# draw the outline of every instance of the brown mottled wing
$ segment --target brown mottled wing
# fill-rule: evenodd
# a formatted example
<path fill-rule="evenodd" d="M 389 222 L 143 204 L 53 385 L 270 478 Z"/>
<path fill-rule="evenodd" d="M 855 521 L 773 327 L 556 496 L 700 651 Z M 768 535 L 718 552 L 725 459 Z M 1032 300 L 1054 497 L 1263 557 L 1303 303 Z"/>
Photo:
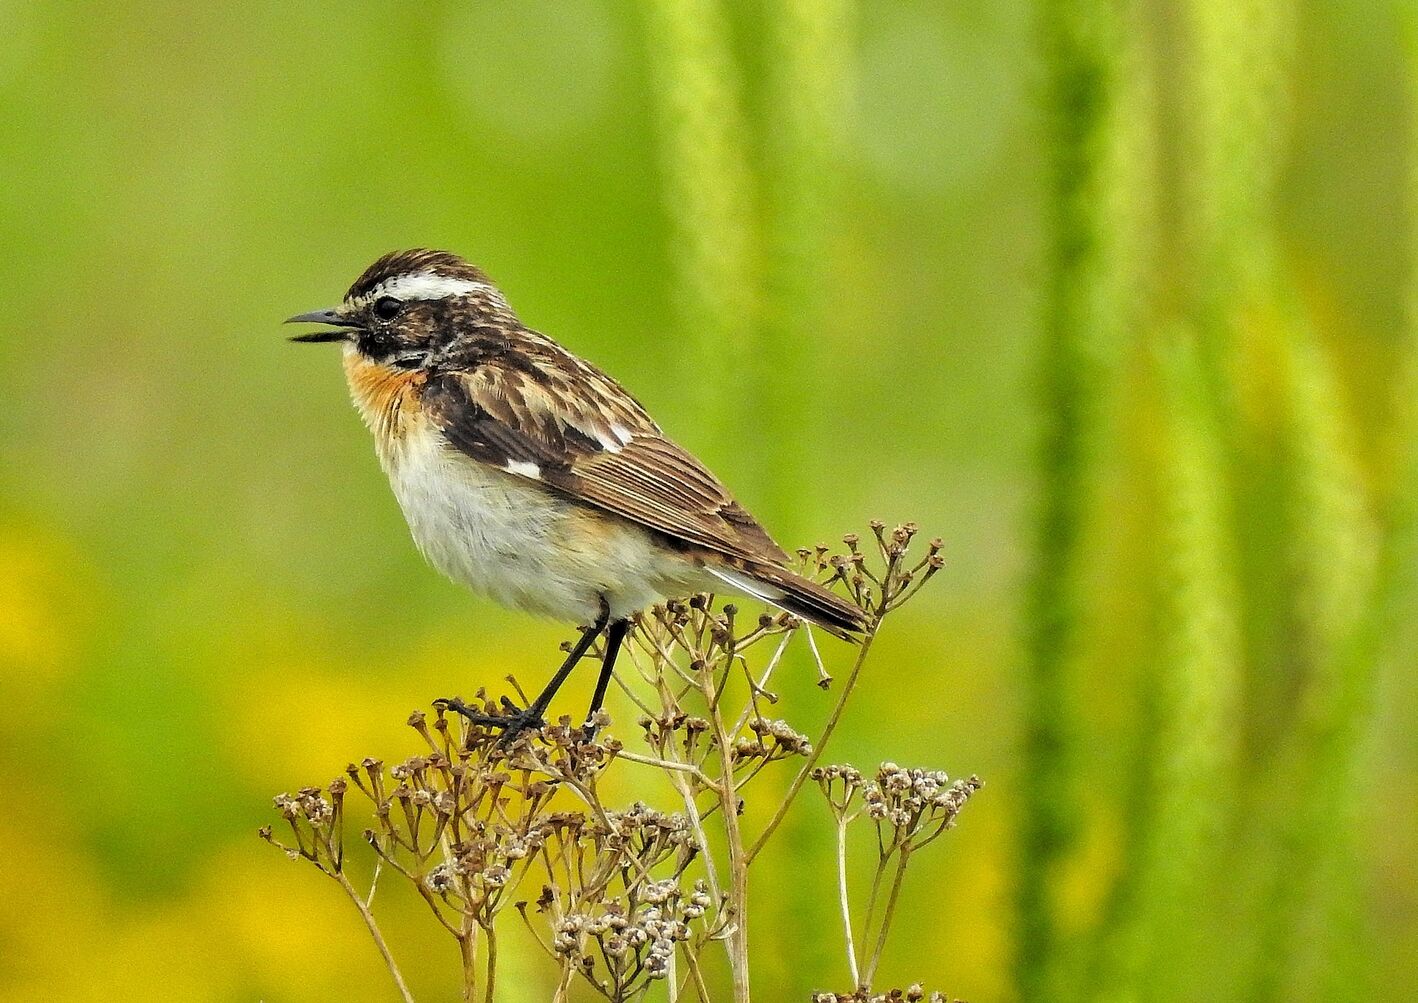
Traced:
<path fill-rule="evenodd" d="M 754 519 L 692 455 L 661 435 L 635 437 L 617 453 L 602 452 L 573 463 L 566 489 L 569 494 L 668 535 L 735 556 L 773 563 L 785 561 L 787 556 Z"/>
<path fill-rule="evenodd" d="M 521 356 L 433 377 L 422 392 L 425 406 L 451 445 L 471 458 L 542 483 L 566 496 L 641 525 L 679 541 L 755 562 L 779 563 L 787 559 L 783 551 L 701 463 L 663 435 L 638 403 L 601 371 L 569 356 L 549 359 Z"/>

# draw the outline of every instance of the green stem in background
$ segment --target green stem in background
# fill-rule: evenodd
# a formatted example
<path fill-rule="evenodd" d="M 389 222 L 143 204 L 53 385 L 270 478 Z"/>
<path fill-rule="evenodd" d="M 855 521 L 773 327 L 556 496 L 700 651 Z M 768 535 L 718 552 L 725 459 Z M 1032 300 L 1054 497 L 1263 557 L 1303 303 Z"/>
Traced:
<path fill-rule="evenodd" d="M 853 5 L 844 0 L 771 0 L 765 13 L 769 50 L 765 117 L 766 243 L 766 304 L 764 349 L 757 371 L 762 378 L 755 395 L 764 414 L 754 417 L 759 426 L 776 428 L 784 445 L 820 426 L 814 401 L 818 383 L 813 358 L 833 338 L 828 307 L 844 190 L 846 133 L 852 104 L 854 66 Z M 807 461 L 810 452 L 799 447 L 763 451 L 761 483 L 782 534 L 794 539 L 811 530 L 803 521 L 799 496 L 815 473 Z"/>
<path fill-rule="evenodd" d="M 1360 491 L 1359 465 L 1348 455 L 1332 377 L 1308 331 L 1292 362 L 1297 475 L 1309 474 L 1311 539 L 1303 541 L 1298 554 L 1312 552 L 1313 597 L 1306 611 L 1325 641 L 1302 696 L 1301 719 L 1284 763 L 1286 787 L 1324 783 L 1325 797 L 1301 796 L 1283 804 L 1277 858 L 1272 867 L 1251 998 L 1267 1001 L 1292 998 L 1363 999 L 1376 997 L 1359 838 L 1366 798 L 1375 791 L 1369 769 L 1376 694 L 1382 668 L 1405 642 L 1406 614 L 1418 600 L 1418 272 L 1415 268 L 1409 295 L 1409 333 L 1397 368 L 1387 441 L 1385 499 L 1378 527 L 1370 527 Z M 1418 127 L 1418 19 L 1408 14 L 1410 124 Z M 1418 144 L 1410 149 L 1410 228 L 1418 218 Z"/>
<path fill-rule="evenodd" d="M 1227 562 L 1229 517 L 1222 463 L 1221 435 L 1195 340 L 1186 332 L 1169 337 L 1157 350 L 1158 443 L 1154 464 L 1159 525 L 1157 547 L 1159 560 L 1161 653 L 1147 676 L 1155 722 L 1144 758 L 1149 768 L 1140 844 L 1130 852 L 1132 872 L 1125 876 L 1129 893 L 1106 936 L 1103 995 L 1108 998 L 1169 997 L 1194 979 L 1207 926 L 1200 921 L 1213 884 L 1216 846 L 1222 836 L 1231 785 L 1241 673 L 1235 589 Z"/>
<path fill-rule="evenodd" d="M 1282 500 L 1282 528 L 1273 532 L 1275 501 L 1252 483 L 1239 483 L 1240 525 L 1258 530 L 1242 541 L 1244 577 L 1250 587 L 1254 681 L 1250 687 L 1263 713 L 1288 694 L 1281 673 L 1300 676 L 1302 716 L 1292 731 L 1280 736 L 1280 752 L 1255 778 L 1267 809 L 1237 820 L 1238 832 L 1249 830 L 1264 874 L 1248 929 L 1256 930 L 1242 976 L 1248 999 L 1292 999 L 1296 992 L 1322 993 L 1323 974 L 1357 992 L 1367 970 L 1356 916 L 1357 893 L 1341 867 L 1325 867 L 1332 851 L 1352 855 L 1354 833 L 1345 816 L 1356 795 L 1338 776 L 1362 729 L 1370 669 L 1352 655 L 1373 579 L 1374 542 L 1360 468 L 1351 451 L 1338 380 L 1296 294 L 1284 288 L 1273 229 L 1278 171 L 1286 139 L 1296 11 L 1291 0 L 1245 0 L 1227 5 L 1195 0 L 1187 8 L 1186 113 L 1189 139 L 1183 179 L 1191 214 L 1188 306 L 1207 334 L 1208 361 L 1240 479 L 1256 476 L 1254 458 L 1270 452 L 1269 430 L 1247 420 L 1260 395 L 1244 407 L 1236 392 L 1248 384 L 1248 358 L 1257 351 L 1275 362 L 1279 452 L 1273 481 Z M 1318 888 L 1347 903 L 1351 916 L 1327 937 L 1307 924 Z M 1278 626 L 1267 632 L 1265 611 L 1272 595 L 1280 595 Z M 1324 784 L 1325 798 L 1315 797 L 1315 784 Z M 1334 742 L 1316 736 L 1344 734 Z"/>
<path fill-rule="evenodd" d="M 768 431 L 756 453 L 752 489 L 762 498 L 770 523 L 782 537 L 812 540 L 817 533 L 803 497 L 831 495 L 833 472 L 810 458 L 821 453 L 826 412 L 821 405 L 822 373 L 844 334 L 834 322 L 844 283 L 832 281 L 839 273 L 849 161 L 846 150 L 857 59 L 855 40 L 857 5 L 846 0 L 766 0 L 755 20 L 764 31 L 764 87 L 760 110 L 763 140 L 765 305 L 763 339 L 753 367 L 752 427 Z M 770 867 L 785 874 L 784 893 L 764 902 L 770 924 L 823 929 L 834 920 L 829 903 L 817 893 L 817 868 L 830 851 L 824 831 L 805 812 L 787 820 L 780 845 L 793 851 L 774 854 Z M 779 953 L 761 974 L 785 993 L 805 993 L 804 972 L 826 970 L 837 961 L 828 941 L 809 937 L 793 959 Z M 777 683 L 786 700 L 808 707 L 822 702 L 807 657 L 795 649 Z"/>
<path fill-rule="evenodd" d="M 751 176 L 744 140 L 746 133 L 738 79 L 724 12 L 717 0 L 649 0 L 640 7 L 647 29 L 647 54 L 654 84 L 651 95 L 657 112 L 667 208 L 673 232 L 674 293 L 684 343 L 692 346 L 692 371 L 683 384 L 700 389 L 700 412 L 717 423 L 716 438 L 741 417 L 736 389 L 755 354 L 755 336 L 761 311 L 760 271 Z"/>
<path fill-rule="evenodd" d="M 1190 305 L 1212 315 L 1234 311 L 1236 299 L 1270 279 L 1268 258 L 1277 174 L 1289 136 L 1291 64 L 1293 60 L 1296 11 L 1293 0 L 1189 0 L 1182 11 L 1164 3 L 1159 16 L 1176 19 L 1186 36 L 1177 42 L 1187 48 L 1184 64 L 1182 186 L 1188 212 L 1178 223 L 1189 230 L 1189 276 L 1194 283 Z"/>
<path fill-rule="evenodd" d="M 1343 930 L 1308 930 L 1303 920 L 1320 888 L 1357 906 L 1357 890 L 1333 857 L 1335 847 L 1346 861 L 1355 855 L 1355 795 L 1363 784 L 1348 770 L 1367 718 L 1373 676 L 1372 651 L 1357 658 L 1374 580 L 1376 542 L 1360 469 L 1350 448 L 1348 418 L 1340 404 L 1338 383 L 1310 325 L 1298 310 L 1292 310 L 1280 333 L 1279 371 L 1284 418 L 1281 426 L 1290 568 L 1294 584 L 1291 643 L 1302 677 L 1300 717 L 1279 757 L 1278 788 L 1272 798 L 1275 830 L 1265 842 L 1271 851 L 1267 890 L 1262 895 L 1251 998 L 1261 1000 L 1293 999 L 1308 986 L 1321 998 L 1322 972 L 1344 967 L 1343 981 L 1355 987 L 1365 977 L 1355 952 L 1338 948 L 1341 941 L 1361 934 L 1359 916 L 1351 915 Z M 1315 798 L 1314 784 L 1324 784 L 1325 797 Z"/>
<path fill-rule="evenodd" d="M 1027 649 L 1020 811 L 1019 873 L 1016 896 L 1018 942 L 1014 967 L 1018 997 L 1029 1000 L 1050 998 L 1058 988 L 1059 943 L 1052 896 L 1060 865 L 1073 849 L 1080 824 L 1075 797 L 1077 712 L 1070 670 L 1077 647 L 1080 620 L 1082 545 L 1088 504 L 1099 375 L 1095 368 L 1096 340 L 1108 325 L 1103 294 L 1109 263 L 1106 211 L 1103 196 L 1107 144 L 1115 91 L 1115 16 L 1111 2 L 1057 2 L 1044 3 L 1040 27 L 1047 77 L 1045 121 L 1050 154 L 1047 195 L 1047 276 L 1042 352 L 1038 368 L 1042 430 L 1036 453 L 1039 493 L 1024 613 Z"/>

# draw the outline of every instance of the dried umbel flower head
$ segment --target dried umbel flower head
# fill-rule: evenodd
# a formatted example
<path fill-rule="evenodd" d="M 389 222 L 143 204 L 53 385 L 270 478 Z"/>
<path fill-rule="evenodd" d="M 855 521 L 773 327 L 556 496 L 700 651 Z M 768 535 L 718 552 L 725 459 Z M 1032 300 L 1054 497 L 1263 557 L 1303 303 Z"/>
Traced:
<path fill-rule="evenodd" d="M 894 829 L 897 838 L 914 846 L 924 845 L 955 824 L 956 817 L 974 792 L 984 785 L 977 776 L 953 781 L 943 772 L 915 768 L 906 770 L 890 762 L 881 765 L 874 779 L 861 789 L 866 813 L 869 817 Z"/>
<path fill-rule="evenodd" d="M 835 765 L 814 769 L 812 776 L 827 800 L 837 824 L 838 888 L 848 966 L 854 985 L 870 988 L 892 924 L 904 875 L 915 851 L 931 843 L 952 826 L 967 800 L 983 785 L 977 777 L 953 781 L 943 772 L 920 769 L 904 769 L 892 762 L 882 763 L 870 781 L 851 765 Z M 877 855 L 862 941 L 873 946 L 869 955 L 859 956 L 851 912 L 846 863 L 848 852 L 848 826 L 864 816 L 875 822 Z M 815 999 L 852 1001 L 869 1000 L 925 999 L 918 985 L 905 989 L 874 995 L 865 988 L 849 994 L 821 993 Z M 889 889 L 879 916 L 874 909 L 884 888 Z"/>
<path fill-rule="evenodd" d="M 742 737 L 735 742 L 732 751 L 735 768 L 760 761 L 774 762 L 793 756 L 809 756 L 814 751 L 809 738 L 793 729 L 786 721 L 757 718 L 749 722 L 748 727 L 753 737 Z"/>
<path fill-rule="evenodd" d="M 677 880 L 648 881 L 626 897 L 601 900 L 584 910 L 565 915 L 556 926 L 551 950 L 617 1000 L 629 998 L 639 991 L 644 982 L 662 979 L 668 974 L 677 945 L 691 939 L 691 921 L 701 918 L 704 911 L 682 896 Z"/>
<path fill-rule="evenodd" d="M 593 833 L 618 851 L 632 857 L 645 872 L 669 859 L 676 851 L 693 852 L 695 845 L 689 823 L 683 815 L 676 813 L 662 813 L 641 802 L 636 802 L 623 811 L 606 811 L 603 816 L 608 824 L 603 828 L 593 827 Z"/>
<path fill-rule="evenodd" d="M 841 583 L 850 597 L 870 615 L 879 617 L 905 603 L 931 578 L 944 567 L 943 542 L 938 537 L 929 541 L 924 554 L 912 561 L 911 552 L 918 529 L 915 523 L 908 522 L 888 530 L 884 523 L 875 520 L 870 523 L 876 546 L 863 549 L 858 534 L 847 534 L 842 538 L 848 552 L 829 556 L 828 548 L 820 546 L 814 551 L 798 551 L 803 573 L 830 572 L 827 581 Z"/>
<path fill-rule="evenodd" d="M 293 845 L 285 843 L 275 837 L 270 826 L 264 826 L 257 832 L 260 837 L 283 851 L 293 860 L 305 858 L 327 873 L 339 873 L 343 864 L 343 833 L 342 829 L 343 803 L 346 786 L 343 780 L 335 779 L 324 789 L 304 786 L 295 794 L 284 793 L 273 797 L 273 806 L 290 827 Z"/>
<path fill-rule="evenodd" d="M 814 993 L 811 998 L 812 1003 L 965 1003 L 938 991 L 928 993 L 918 984 L 914 984 L 904 989 L 897 988 L 875 993 L 866 989 L 860 989 L 847 993 L 823 992 Z"/>
<path fill-rule="evenodd" d="M 817 783 L 836 814 L 844 813 L 866 782 L 858 768 L 844 764 L 836 764 L 823 767 L 817 767 L 812 770 L 810 776 Z"/>
<path fill-rule="evenodd" d="M 881 624 L 943 566 L 940 540 L 921 546 L 915 526 L 873 524 L 871 534 L 847 534 L 841 554 L 822 547 L 798 552 L 805 572 L 850 598 L 865 612 L 866 631 L 856 648 L 831 649 L 849 659 L 837 683 L 807 626 L 789 614 L 772 611 L 750 616 L 708 594 L 670 601 L 639 614 L 622 650 L 615 679 L 641 711 L 630 749 L 606 732 L 611 722 L 603 711 L 587 726 L 564 717 L 506 738 L 506 727 L 529 701 L 511 679 L 518 700 L 478 690 L 467 704 L 471 720 L 441 704 L 407 718 L 421 743 L 416 754 L 388 763 L 372 757 L 350 764 L 338 780 L 276 798 L 283 842 L 266 826 L 260 834 L 295 859 L 306 859 L 339 882 L 364 919 L 406 1000 L 410 997 L 371 911 L 375 886 L 357 893 L 345 869 L 344 830 L 347 791 L 369 814 L 362 836 L 377 860 L 375 874 L 409 882 L 442 927 L 460 942 L 465 998 L 492 998 L 498 918 L 510 903 L 561 974 L 554 998 L 563 1002 L 578 979 L 611 1001 L 641 998 L 657 980 L 672 980 L 671 995 L 708 997 L 701 954 L 724 949 L 736 999 L 748 996 L 748 871 L 809 780 L 822 790 L 837 820 L 839 842 L 854 819 L 868 818 L 877 828 L 879 860 L 867 920 L 873 952 L 858 962 L 847 908 L 845 842 L 839 843 L 839 881 L 854 992 L 816 997 L 857 1003 L 944 1000 L 917 987 L 880 992 L 870 988 L 911 853 L 950 827 L 979 782 L 886 764 L 869 777 L 850 766 L 818 766 L 820 752 L 832 736 Z M 797 705 L 782 709 L 773 678 L 791 642 L 807 647 L 830 705 L 810 708 L 806 718 L 826 720 L 810 737 L 795 727 Z M 601 783 L 610 770 L 645 771 L 637 780 L 658 778 L 658 790 L 625 808 L 604 804 Z M 764 769 L 781 769 L 785 782 L 764 787 L 766 805 L 745 795 L 746 786 Z M 531 903 L 517 892 L 528 885 L 541 891 Z"/>

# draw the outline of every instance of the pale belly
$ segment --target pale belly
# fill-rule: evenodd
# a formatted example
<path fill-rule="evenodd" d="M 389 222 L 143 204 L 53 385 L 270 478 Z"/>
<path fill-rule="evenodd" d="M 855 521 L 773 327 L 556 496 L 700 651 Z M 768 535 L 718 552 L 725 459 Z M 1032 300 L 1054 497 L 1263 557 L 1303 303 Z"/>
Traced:
<path fill-rule="evenodd" d="M 628 523 L 573 504 L 543 490 L 522 477 L 481 465 L 447 448 L 431 429 L 409 435 L 389 452 L 381 451 L 381 460 L 417 546 L 429 562 L 446 576 L 512 608 L 577 623 L 591 623 L 599 614 L 603 595 L 615 619 L 670 596 L 683 595 L 709 587 L 701 569 L 686 559 L 655 544 L 648 533 Z"/>

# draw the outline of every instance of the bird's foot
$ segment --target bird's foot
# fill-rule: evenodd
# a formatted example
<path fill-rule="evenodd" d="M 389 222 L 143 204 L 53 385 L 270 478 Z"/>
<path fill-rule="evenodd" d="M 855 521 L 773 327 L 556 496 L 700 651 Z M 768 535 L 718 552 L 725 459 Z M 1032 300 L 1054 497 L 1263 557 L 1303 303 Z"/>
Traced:
<path fill-rule="evenodd" d="M 539 729 L 545 726 L 545 720 L 532 708 L 522 709 L 503 696 L 500 713 L 488 713 L 481 709 L 472 707 L 455 697 L 435 700 L 434 705 L 457 713 L 471 724 L 482 727 L 503 729 L 498 745 L 506 745 L 522 732 L 531 729 Z"/>

